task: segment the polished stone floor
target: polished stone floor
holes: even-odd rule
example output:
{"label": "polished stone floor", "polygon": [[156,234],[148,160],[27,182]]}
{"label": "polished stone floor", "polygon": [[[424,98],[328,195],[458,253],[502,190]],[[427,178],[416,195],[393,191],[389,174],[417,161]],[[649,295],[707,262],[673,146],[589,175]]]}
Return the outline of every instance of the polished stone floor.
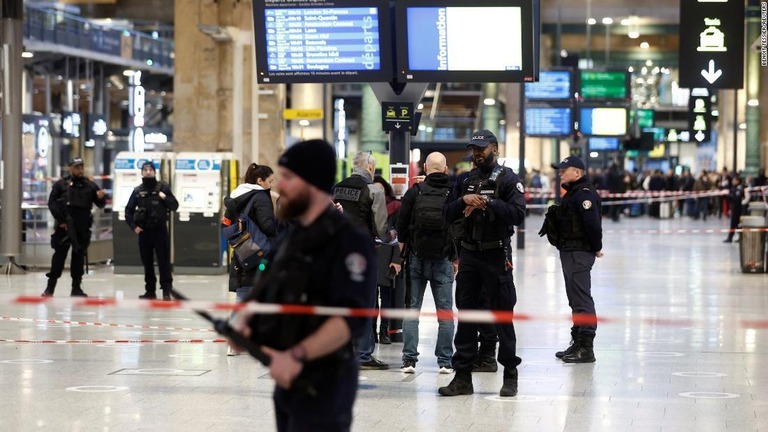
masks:
{"label": "polished stone floor", "polygon": [[[768,275],[741,273],[739,263],[739,243],[722,244],[727,221],[626,219],[619,223],[605,222],[605,253],[593,270],[593,291],[601,321],[595,343],[597,360],[595,364],[567,365],[553,356],[569,342],[569,313],[556,251],[536,235],[542,217],[531,216],[524,249],[514,251],[515,277],[519,300],[516,311],[528,318],[517,322],[518,352],[524,361],[520,367],[520,393],[516,398],[498,398],[502,374],[474,374],[475,395],[446,398],[437,395],[436,388],[449,382],[453,375],[440,375],[433,354],[437,324],[429,319],[421,324],[421,355],[415,375],[399,372],[401,344],[378,346],[376,355],[393,367],[387,371],[362,371],[353,427],[355,431],[714,431],[768,431]],[[203,320],[187,310],[137,309],[132,301],[104,307],[75,306],[67,299],[69,278],[62,278],[56,302],[45,305],[14,305],[8,300],[18,294],[38,295],[46,284],[43,271],[0,278],[0,382],[4,394],[0,408],[0,431],[225,431],[274,429],[271,397],[272,383],[264,368],[246,356],[226,357],[226,348]],[[113,275],[111,267],[101,266],[85,277],[85,290],[94,297],[134,299],[141,292],[142,278],[134,275]],[[223,276],[177,276],[174,284],[189,297],[202,300],[230,301]],[[425,310],[433,309],[432,298],[425,298]],[[702,227],[716,232],[691,232]]]}

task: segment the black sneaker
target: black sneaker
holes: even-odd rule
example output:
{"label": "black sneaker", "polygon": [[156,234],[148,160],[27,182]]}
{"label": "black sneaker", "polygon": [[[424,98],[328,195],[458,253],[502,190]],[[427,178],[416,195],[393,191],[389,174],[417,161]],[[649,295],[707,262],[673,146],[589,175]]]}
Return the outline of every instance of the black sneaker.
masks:
{"label": "black sneaker", "polygon": [[157,296],[155,292],[150,292],[148,291],[141,295],[137,297],[140,299],[147,299],[152,300],[157,299]]}
{"label": "black sneaker", "polygon": [[401,368],[401,372],[411,374],[415,373],[415,366],[416,362],[412,360],[405,360],[402,365]]}
{"label": "black sneaker", "polygon": [[45,298],[49,297],[53,297],[54,292],[46,289],[41,295],[41,297]]}
{"label": "black sneaker", "polygon": [[71,292],[71,297],[81,297],[86,298],[89,296],[81,289],[73,289]]}
{"label": "black sneaker", "polygon": [[372,356],[371,355],[371,359],[365,362],[360,362],[360,370],[385,370],[389,368],[388,364],[384,363]]}

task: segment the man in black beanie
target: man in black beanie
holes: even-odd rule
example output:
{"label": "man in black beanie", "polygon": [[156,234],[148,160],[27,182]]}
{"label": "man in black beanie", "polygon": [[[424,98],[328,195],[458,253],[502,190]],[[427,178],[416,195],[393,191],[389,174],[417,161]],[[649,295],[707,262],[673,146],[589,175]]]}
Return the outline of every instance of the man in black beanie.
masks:
{"label": "man in black beanie", "polygon": [[249,302],[308,305],[353,308],[364,308],[373,302],[376,283],[374,250],[367,233],[353,224],[346,215],[336,210],[329,194],[334,183],[336,163],[335,151],[326,141],[311,140],[294,144],[279,159],[277,191],[281,194],[280,219],[298,221],[278,238],[266,269],[257,276],[251,296],[233,321],[234,328],[261,346],[263,351],[271,357],[270,373],[276,383],[274,398],[277,427],[279,431],[310,430],[350,431],[358,381],[358,371],[351,341],[362,335],[366,319],[357,317],[257,314],[249,306]]}
{"label": "man in black beanie", "polygon": [[160,276],[160,284],[164,300],[171,300],[172,276],[170,269],[170,248],[167,224],[169,211],[175,211],[179,205],[168,184],[156,179],[156,170],[153,161],[147,161],[141,165],[142,184],[134,189],[126,206],[125,212],[126,222],[138,236],[140,255],[144,268],[145,280],[145,293],[139,296],[140,299],[157,299],[156,288],[157,279],[154,269],[154,254],[156,254]]}

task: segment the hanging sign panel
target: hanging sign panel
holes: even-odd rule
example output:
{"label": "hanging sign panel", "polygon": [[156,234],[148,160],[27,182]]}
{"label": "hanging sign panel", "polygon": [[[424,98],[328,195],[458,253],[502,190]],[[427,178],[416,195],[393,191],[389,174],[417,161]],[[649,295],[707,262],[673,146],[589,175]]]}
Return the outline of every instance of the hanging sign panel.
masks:
{"label": "hanging sign panel", "polygon": [[680,68],[680,86],[686,88],[742,89],[743,85],[744,65],[744,32],[745,8],[743,0],[681,0],[679,63],[686,66]]}

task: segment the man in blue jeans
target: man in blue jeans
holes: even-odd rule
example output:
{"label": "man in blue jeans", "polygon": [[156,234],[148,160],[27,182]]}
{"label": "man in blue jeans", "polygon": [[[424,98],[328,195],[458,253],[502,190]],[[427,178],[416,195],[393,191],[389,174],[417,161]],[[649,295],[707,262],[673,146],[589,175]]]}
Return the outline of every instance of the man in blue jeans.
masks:
{"label": "man in blue jeans", "polygon": [[[452,288],[454,279],[454,267],[452,262],[456,254],[449,228],[441,215],[450,186],[445,156],[438,152],[429,154],[424,165],[425,180],[409,189],[402,198],[400,213],[396,226],[401,248],[409,250],[409,270],[411,281],[411,294],[408,302],[412,310],[421,310],[427,282],[430,284],[437,311],[451,311],[453,306]],[[451,363],[453,348],[454,323],[452,319],[440,319],[438,323],[438,332],[435,352],[440,374],[448,374],[452,372]],[[401,371],[405,373],[414,373],[418,359],[419,319],[403,321],[403,338],[404,342]]]}

